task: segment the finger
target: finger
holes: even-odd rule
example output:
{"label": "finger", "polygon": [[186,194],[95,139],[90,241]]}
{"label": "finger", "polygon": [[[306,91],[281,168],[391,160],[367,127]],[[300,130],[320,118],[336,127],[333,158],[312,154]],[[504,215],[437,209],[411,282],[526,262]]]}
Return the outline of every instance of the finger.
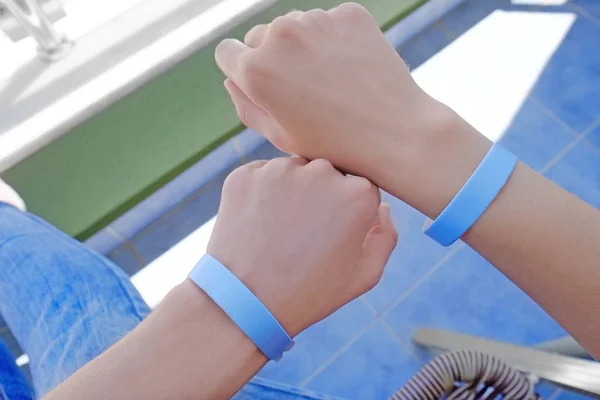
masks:
{"label": "finger", "polygon": [[278,164],[287,165],[294,164],[299,166],[303,166],[309,163],[310,162],[301,157],[293,156],[289,157],[278,157],[274,158],[269,161],[272,164]]}
{"label": "finger", "polygon": [[364,287],[370,288],[376,285],[380,278],[384,268],[389,258],[397,243],[398,235],[391,218],[389,204],[382,203],[378,212],[377,222],[373,226],[366,236],[361,256],[359,261],[359,265],[365,275],[365,282],[363,282]]}
{"label": "finger", "polygon": [[268,162],[268,160],[256,160],[246,163],[244,166],[248,168],[258,169],[267,164]]}
{"label": "finger", "polygon": [[286,153],[283,142],[283,129],[267,112],[252,102],[238,86],[230,79],[226,79],[224,85],[230,96],[235,106],[237,114],[244,125],[264,136],[278,148]]}
{"label": "finger", "polygon": [[352,174],[350,173],[344,173],[344,176],[355,184],[358,185],[365,185],[369,186],[372,190],[373,193],[376,197],[376,204],[380,204],[381,202],[381,192],[377,186],[373,184],[370,180],[361,176]]}
{"label": "finger", "polygon": [[[260,24],[255,26],[247,32],[244,39],[244,43],[248,46],[252,48],[256,48],[260,46],[264,41],[270,28],[270,24]],[[296,19],[300,19],[305,13],[301,11],[296,10],[292,10],[284,16],[289,17]]]}
{"label": "finger", "polygon": [[215,51],[215,59],[217,64],[226,76],[235,82],[239,82],[241,72],[240,69],[240,61],[244,55],[248,54],[252,49],[239,41],[234,39],[225,39],[218,44]]}
{"label": "finger", "polygon": [[292,168],[302,167],[308,162],[304,159],[299,157],[277,157],[268,161],[268,164],[265,166],[272,168],[271,171],[286,171]]}
{"label": "finger", "polygon": [[303,166],[308,164],[309,162],[310,161],[302,157],[296,156],[291,156],[290,158],[291,160],[299,165]]}
{"label": "finger", "polygon": [[257,48],[263,43],[269,29],[269,25],[260,24],[255,26],[247,32],[244,39],[244,43],[248,46],[252,48]]}
{"label": "finger", "polygon": [[296,19],[300,19],[305,13],[301,11],[297,10],[292,10],[285,15],[288,17],[290,17]]}
{"label": "finger", "polygon": [[312,27],[321,28],[330,27],[331,23],[328,13],[322,9],[312,9],[303,14],[303,20],[310,22]]}

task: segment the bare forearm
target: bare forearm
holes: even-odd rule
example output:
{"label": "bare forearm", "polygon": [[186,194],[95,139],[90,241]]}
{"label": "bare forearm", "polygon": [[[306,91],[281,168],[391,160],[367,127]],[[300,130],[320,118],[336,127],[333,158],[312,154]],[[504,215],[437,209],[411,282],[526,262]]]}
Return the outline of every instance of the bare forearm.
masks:
{"label": "bare forearm", "polygon": [[[235,301],[237,312],[231,317],[237,321],[240,314],[264,323],[265,311],[254,302],[239,298],[252,299],[238,284],[232,284],[233,275],[250,290],[281,325],[274,330],[272,322],[258,335],[255,328],[242,324],[254,339],[266,338],[287,346],[289,339],[363,294],[379,279],[395,245],[397,236],[387,206],[381,204],[378,188],[364,178],[343,175],[325,160],[310,161],[295,157],[250,163],[236,169],[224,182],[219,214],[206,251],[214,258],[204,283],[219,296],[225,305]],[[154,312],[132,332],[110,349],[77,372],[48,396],[46,400],[154,399],[158,400],[207,399],[227,399],[236,393],[267,362],[266,358],[245,333],[190,279],[174,289]],[[264,353],[275,359],[283,349],[274,346]],[[201,263],[195,268],[209,268]],[[217,275],[214,268],[221,268]]]}
{"label": "bare forearm", "polygon": [[594,356],[600,357],[600,316],[596,311],[600,306],[600,247],[597,242],[600,237],[600,212],[520,163],[503,190],[487,211],[466,235],[464,240],[487,259],[534,299]]}
{"label": "bare forearm", "polygon": [[[535,300],[592,354],[600,358],[600,316],[594,312],[600,305],[600,247],[597,243],[600,236],[600,212],[546,179],[522,164],[518,164],[510,179],[493,203],[462,239],[487,259]],[[375,175],[385,189],[414,206],[434,220],[469,177],[491,146],[488,140],[452,112],[442,119],[444,128],[439,129],[435,135],[419,144],[420,151],[404,147],[395,154],[403,154],[410,150],[422,159],[413,163],[420,166],[420,180],[411,175],[407,182],[399,182],[393,168]],[[407,162],[396,156],[396,163]],[[407,168],[403,164],[397,168]]]}
{"label": "bare forearm", "polygon": [[160,306],[139,326],[117,344],[81,369],[47,396],[44,400],[93,399],[222,399],[229,398],[241,388],[267,361],[264,357],[238,327],[200,290],[191,281],[186,281],[171,292]]}

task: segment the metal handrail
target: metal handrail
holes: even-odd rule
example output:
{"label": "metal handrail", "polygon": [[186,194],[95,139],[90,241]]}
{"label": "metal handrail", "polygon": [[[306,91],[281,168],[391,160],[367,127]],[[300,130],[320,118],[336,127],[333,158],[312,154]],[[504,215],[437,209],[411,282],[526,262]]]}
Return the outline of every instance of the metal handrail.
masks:
{"label": "metal handrail", "polygon": [[65,55],[72,46],[72,41],[67,38],[66,34],[58,30],[54,27],[50,17],[37,0],[0,0],[0,8],[7,10],[20,26],[24,30],[37,41],[39,54],[50,60],[55,60]]}

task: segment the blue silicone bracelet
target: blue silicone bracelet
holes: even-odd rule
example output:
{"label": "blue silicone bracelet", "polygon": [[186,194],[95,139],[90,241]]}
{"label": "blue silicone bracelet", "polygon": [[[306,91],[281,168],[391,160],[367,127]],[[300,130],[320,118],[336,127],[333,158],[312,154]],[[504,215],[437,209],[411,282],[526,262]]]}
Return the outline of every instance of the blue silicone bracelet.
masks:
{"label": "blue silicone bracelet", "polygon": [[457,240],[473,225],[489,206],[504,186],[515,168],[517,161],[517,157],[499,145],[494,144],[472,175],[465,184],[437,218],[425,230],[426,234],[443,246],[449,246]]}
{"label": "blue silicone bracelet", "polygon": [[294,341],[271,313],[263,304],[230,270],[210,255],[205,255],[194,268],[188,277],[209,296],[256,345],[269,360],[279,360],[283,353],[293,347]]}

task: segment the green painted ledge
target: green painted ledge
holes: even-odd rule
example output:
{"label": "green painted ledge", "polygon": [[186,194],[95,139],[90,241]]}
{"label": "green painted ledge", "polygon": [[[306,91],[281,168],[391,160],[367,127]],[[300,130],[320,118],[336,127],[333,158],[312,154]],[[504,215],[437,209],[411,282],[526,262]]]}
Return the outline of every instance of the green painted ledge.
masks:
{"label": "green painted ledge", "polygon": [[[222,85],[223,76],[216,66],[213,56],[216,41],[109,107],[4,173],[2,177],[19,191],[26,201],[29,209],[78,239],[84,240],[122,214],[229,138],[243,129]],[[227,36],[241,38],[252,25],[266,22],[293,9],[329,8],[344,2],[332,0],[282,0],[232,31]],[[370,10],[384,30],[391,26],[410,13],[427,0],[364,0],[360,2]]]}

